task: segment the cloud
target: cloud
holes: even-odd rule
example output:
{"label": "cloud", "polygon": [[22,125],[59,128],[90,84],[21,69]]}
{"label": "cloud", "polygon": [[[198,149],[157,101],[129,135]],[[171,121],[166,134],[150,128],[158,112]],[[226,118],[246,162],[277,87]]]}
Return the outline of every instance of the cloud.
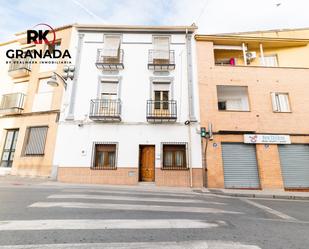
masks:
{"label": "cloud", "polygon": [[[271,29],[280,28],[292,28],[303,27],[309,25],[309,15],[307,14],[309,7],[309,0],[142,0],[72,0],[68,1],[60,0],[14,0],[10,1],[4,0],[0,0],[0,42],[10,39],[14,33],[22,31],[32,27],[38,23],[45,22],[55,27],[73,23],[92,23],[146,25],[189,25],[196,21],[199,27],[198,33],[216,33]],[[281,3],[279,7],[275,5]]]}

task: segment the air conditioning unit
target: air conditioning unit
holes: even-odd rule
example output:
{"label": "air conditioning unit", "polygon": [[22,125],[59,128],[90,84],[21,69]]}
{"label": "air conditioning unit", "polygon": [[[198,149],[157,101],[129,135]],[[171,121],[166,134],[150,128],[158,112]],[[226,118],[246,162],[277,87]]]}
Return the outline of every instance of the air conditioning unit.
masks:
{"label": "air conditioning unit", "polygon": [[246,52],[246,56],[247,60],[252,60],[256,58],[256,52],[252,51],[248,51],[250,52]]}

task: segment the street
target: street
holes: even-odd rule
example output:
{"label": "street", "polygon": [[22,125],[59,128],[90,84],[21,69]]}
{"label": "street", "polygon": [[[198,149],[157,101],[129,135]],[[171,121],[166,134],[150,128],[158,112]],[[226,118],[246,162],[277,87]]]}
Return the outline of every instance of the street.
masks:
{"label": "street", "polygon": [[237,198],[220,196],[208,192],[204,193],[200,190],[169,188],[162,188],[146,185],[132,187],[128,186],[104,186],[76,185],[39,182],[35,184],[20,183],[16,184],[1,182],[0,187],[0,249],[36,249],[41,248],[45,249],[74,248],[82,249],[101,248],[170,248],[174,249],[189,248],[241,249],[246,248],[250,249],[267,248],[271,249],[282,248],[305,249],[309,248],[309,201]]}

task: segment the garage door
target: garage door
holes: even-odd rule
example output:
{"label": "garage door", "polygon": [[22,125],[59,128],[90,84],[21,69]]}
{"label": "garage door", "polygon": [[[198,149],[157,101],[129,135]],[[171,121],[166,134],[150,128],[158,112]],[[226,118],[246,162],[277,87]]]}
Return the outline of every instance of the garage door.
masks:
{"label": "garage door", "polygon": [[222,143],[222,152],[224,172],[224,182],[226,188],[260,188],[258,169],[257,170],[256,152],[255,145],[242,144],[232,143]]}
{"label": "garage door", "polygon": [[279,145],[279,149],[281,165],[282,174],[285,188],[309,188],[309,145]]}

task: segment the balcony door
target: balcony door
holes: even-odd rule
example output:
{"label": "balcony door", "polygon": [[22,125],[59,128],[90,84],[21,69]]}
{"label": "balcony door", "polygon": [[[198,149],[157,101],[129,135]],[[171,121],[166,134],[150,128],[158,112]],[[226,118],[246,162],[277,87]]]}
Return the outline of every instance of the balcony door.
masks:
{"label": "balcony door", "polygon": [[12,167],[15,151],[18,135],[19,130],[17,129],[13,130],[8,130],[7,133],[6,137],[2,154],[1,163],[1,167]]}
{"label": "balcony door", "polygon": [[104,64],[105,63],[115,64],[120,63],[120,55],[121,37],[118,35],[105,35],[104,38],[103,60]]}
{"label": "balcony door", "polygon": [[154,111],[155,115],[168,115],[169,113],[169,91],[154,91],[154,101],[155,99],[154,106]]}
{"label": "balcony door", "polygon": [[170,45],[169,36],[156,36],[154,37],[153,38],[153,48],[154,46],[153,63],[156,64],[169,64],[169,58],[170,60],[169,53],[169,49]]}
{"label": "balcony door", "polygon": [[112,116],[119,112],[118,107],[119,109],[118,102],[118,82],[102,82],[101,85],[100,102],[100,106],[99,111],[101,115],[108,116]]}

